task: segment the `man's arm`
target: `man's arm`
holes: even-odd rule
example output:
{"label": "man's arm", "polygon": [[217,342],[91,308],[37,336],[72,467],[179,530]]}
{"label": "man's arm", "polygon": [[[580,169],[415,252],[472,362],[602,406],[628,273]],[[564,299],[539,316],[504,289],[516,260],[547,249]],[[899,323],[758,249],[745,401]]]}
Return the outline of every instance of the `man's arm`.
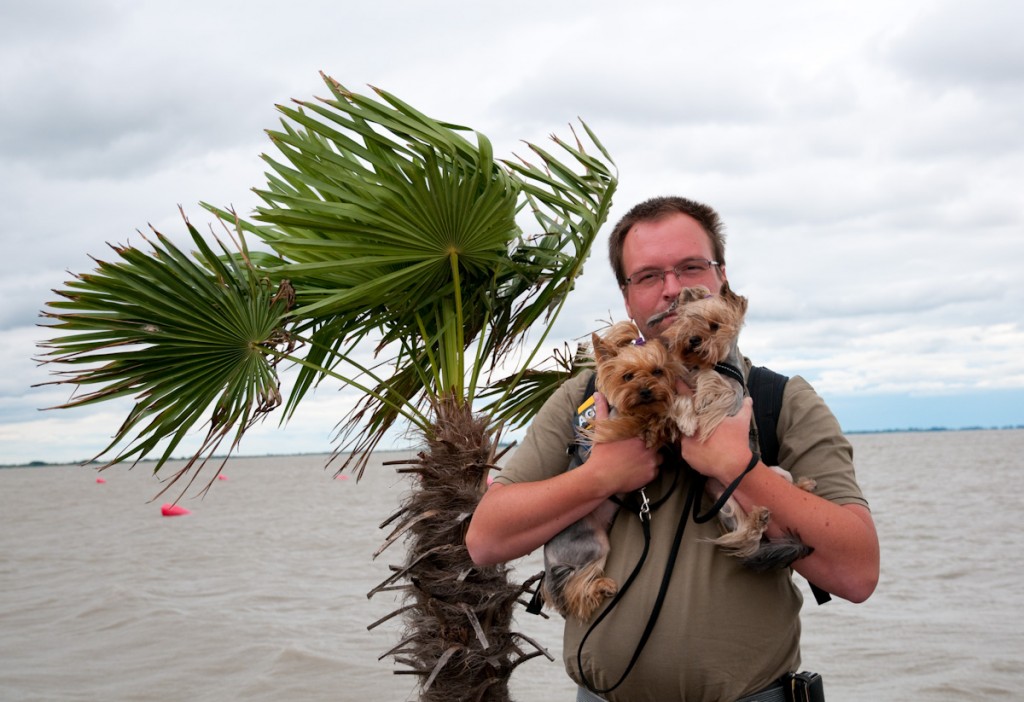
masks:
{"label": "man's arm", "polygon": [[[488,565],[507,561],[526,555],[544,544],[563,529],[591,512],[612,495],[631,491],[644,486],[656,477],[661,458],[656,450],[646,448],[641,438],[594,445],[588,460],[576,469],[539,481],[508,484],[493,483],[475,510],[466,535],[466,546],[473,561],[479,565]],[[597,419],[607,417],[607,402],[597,393],[596,398]]]}
{"label": "man's arm", "polygon": [[[777,537],[788,531],[814,550],[812,554],[794,563],[794,569],[822,589],[853,602],[865,601],[875,589],[879,574],[879,546],[877,534],[869,511],[861,505],[839,505],[802,490],[760,462],[742,481],[734,494],[746,510],[755,505],[767,507],[772,513],[768,534]],[[748,397],[738,415],[726,419],[706,441],[691,438],[682,440],[682,456],[693,468],[728,485],[741,474],[751,458],[748,435],[751,416],[751,402]]]}

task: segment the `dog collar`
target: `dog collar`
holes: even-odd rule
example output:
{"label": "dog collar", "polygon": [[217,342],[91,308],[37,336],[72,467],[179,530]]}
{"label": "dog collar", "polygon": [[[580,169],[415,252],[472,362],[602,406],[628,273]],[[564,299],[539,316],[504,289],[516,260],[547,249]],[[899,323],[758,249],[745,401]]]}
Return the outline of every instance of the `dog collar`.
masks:
{"label": "dog collar", "polygon": [[715,363],[714,370],[739,382],[741,386],[745,386],[745,379],[741,371],[736,367],[730,364],[722,362]]}

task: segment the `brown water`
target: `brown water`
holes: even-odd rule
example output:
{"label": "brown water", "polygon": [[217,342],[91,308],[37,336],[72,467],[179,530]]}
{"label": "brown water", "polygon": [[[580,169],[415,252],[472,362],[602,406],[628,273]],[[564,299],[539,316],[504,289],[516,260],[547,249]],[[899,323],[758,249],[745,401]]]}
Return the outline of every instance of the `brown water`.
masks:
{"label": "brown water", "polygon": [[[415,700],[415,683],[379,655],[396,643],[400,626],[395,620],[368,632],[366,626],[396,607],[390,593],[367,600],[366,593],[389,575],[388,564],[401,560],[400,544],[371,560],[384,535],[376,526],[393,512],[407,486],[381,461],[401,457],[382,453],[361,482],[334,479],[322,456],[232,459],[206,498],[181,501],[193,514],[176,518],[160,517],[161,499],[149,503],[161,486],[143,467],[105,471],[106,484],[97,484],[94,470],[70,466],[0,470],[0,700]],[[860,480],[872,504],[883,546],[882,578],[877,593],[862,606],[836,601],[818,608],[808,596],[804,611],[804,667],[823,673],[829,702],[872,700],[1018,700],[1024,683],[1023,588],[1021,584],[1024,431],[853,435]],[[559,662],[536,659],[523,665],[513,677],[512,692],[518,700],[572,700],[575,689],[560,667],[560,622],[519,613],[518,628],[547,646]],[[517,564],[523,578],[541,569],[537,554]]]}

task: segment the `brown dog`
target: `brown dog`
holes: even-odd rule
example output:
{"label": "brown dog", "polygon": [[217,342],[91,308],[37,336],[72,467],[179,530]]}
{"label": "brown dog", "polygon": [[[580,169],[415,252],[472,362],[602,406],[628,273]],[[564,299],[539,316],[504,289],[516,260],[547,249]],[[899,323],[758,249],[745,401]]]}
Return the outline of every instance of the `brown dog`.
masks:
{"label": "brown dog", "polygon": [[[597,376],[596,386],[614,409],[612,416],[595,423],[593,427],[582,431],[585,437],[596,443],[607,442],[639,436],[650,449],[679,439],[679,431],[671,411],[676,398],[676,383],[685,369],[661,341],[642,342],[634,325],[624,322],[615,325],[602,337],[592,335]],[[564,616],[587,620],[604,599],[616,593],[618,585],[603,572],[609,549],[607,532],[619,507],[609,499],[590,514],[566,528],[545,545],[544,599]]]}
{"label": "brown dog", "polygon": [[[673,415],[683,435],[709,437],[727,416],[735,415],[741,407],[746,391],[743,375],[743,360],[738,349],[738,337],[747,309],[747,299],[733,292],[725,282],[718,296],[712,296],[707,288],[699,286],[682,290],[673,309],[677,316],[662,337],[687,369],[683,379],[692,392],[688,395],[679,395],[673,407]],[[808,554],[811,550],[792,535],[770,541],[764,535],[771,516],[767,507],[755,506],[748,514],[734,497],[730,497],[717,515],[725,533],[713,542],[754,570],[763,570],[788,565],[794,560]],[[716,500],[726,489],[718,480],[707,479],[707,492]],[[804,479],[797,484],[805,490],[813,490],[815,481]],[[771,468],[793,482],[791,474],[780,467]],[[757,452],[759,447],[752,445],[752,451]]]}

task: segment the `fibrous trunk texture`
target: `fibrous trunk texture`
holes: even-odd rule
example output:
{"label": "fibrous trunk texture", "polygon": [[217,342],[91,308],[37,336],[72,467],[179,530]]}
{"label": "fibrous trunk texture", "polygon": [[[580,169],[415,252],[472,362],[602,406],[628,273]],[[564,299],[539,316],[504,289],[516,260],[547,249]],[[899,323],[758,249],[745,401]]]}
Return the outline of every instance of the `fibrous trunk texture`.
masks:
{"label": "fibrous trunk texture", "polygon": [[420,702],[486,701],[501,702],[509,701],[508,680],[513,669],[526,660],[547,652],[525,635],[511,631],[513,609],[527,586],[510,583],[506,566],[475,567],[466,551],[464,538],[467,524],[481,496],[488,471],[495,466],[496,440],[483,421],[475,417],[467,406],[446,399],[436,406],[436,424],[426,437],[426,449],[398,471],[414,474],[414,487],[399,511],[382,525],[401,519],[377,554],[404,535],[406,542],[406,558],[403,567],[392,567],[394,574],[369,593],[401,589],[406,591],[404,606],[371,625],[370,629],[401,613],[405,624],[402,640],[386,654],[410,668],[397,673],[420,675]]}

